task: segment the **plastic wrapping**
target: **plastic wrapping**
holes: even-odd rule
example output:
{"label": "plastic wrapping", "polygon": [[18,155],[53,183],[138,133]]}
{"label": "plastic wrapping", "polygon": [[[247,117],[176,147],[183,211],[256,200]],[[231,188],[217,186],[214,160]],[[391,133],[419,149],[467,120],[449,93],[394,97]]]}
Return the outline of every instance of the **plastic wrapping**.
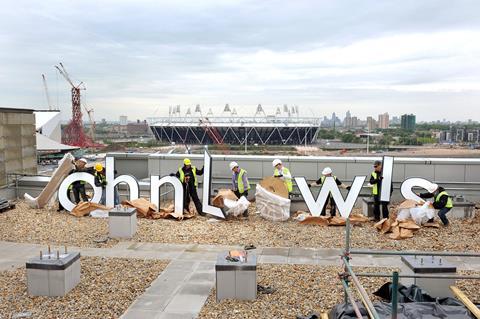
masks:
{"label": "plastic wrapping", "polygon": [[[466,308],[462,306],[441,305],[441,304],[433,302],[420,302],[415,303],[399,303],[398,306],[397,319],[432,319],[436,318],[453,319],[463,319],[474,318]],[[351,305],[339,304],[332,309],[329,314],[329,319],[356,319],[357,317]],[[378,314],[381,319],[391,319],[391,304],[383,302],[375,302],[373,305]],[[362,317],[368,319],[369,317],[365,308],[362,303],[357,302],[357,305],[361,313]]]}
{"label": "plastic wrapping", "polygon": [[435,210],[431,208],[429,208],[429,206],[428,202],[426,202],[420,207],[411,208],[410,211],[411,216],[413,220],[414,220],[416,224],[421,225],[425,223],[430,219],[435,217]]}
{"label": "plastic wrapping", "polygon": [[241,196],[239,200],[233,200],[226,198],[223,201],[224,206],[225,210],[225,214],[228,216],[238,216],[244,213],[244,211],[248,209],[250,203],[246,198],[245,196]]}
{"label": "plastic wrapping", "polygon": [[285,221],[289,219],[290,215],[290,209],[291,201],[290,199],[279,196],[268,191],[260,185],[257,184],[256,191],[256,206],[257,210],[263,218],[273,221]]}

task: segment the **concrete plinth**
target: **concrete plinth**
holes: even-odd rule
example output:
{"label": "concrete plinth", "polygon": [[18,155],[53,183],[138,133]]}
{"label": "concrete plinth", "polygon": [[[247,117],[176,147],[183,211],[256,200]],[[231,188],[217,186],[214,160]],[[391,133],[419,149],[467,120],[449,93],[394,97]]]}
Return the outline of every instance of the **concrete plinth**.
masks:
{"label": "concrete plinth", "polygon": [[[457,270],[455,265],[445,261],[443,257],[433,256],[402,256],[401,261],[408,267],[404,274],[409,275],[436,275],[440,276],[455,275]],[[450,286],[455,285],[455,279],[424,278],[401,278],[402,285],[409,286],[413,284],[425,290],[430,295],[434,297],[454,297],[449,288]]]}
{"label": "concrete plinth", "polygon": [[454,200],[453,204],[453,208],[447,213],[447,218],[460,219],[470,218],[474,218],[475,216],[475,203],[467,201],[460,201]]}
{"label": "concrete plinth", "polygon": [[60,254],[57,259],[57,254],[44,255],[40,260],[40,257],[33,258],[26,263],[27,279],[27,286],[28,294],[32,296],[64,296],[80,282],[80,252],[72,252],[65,254]]}
{"label": "concrete plinth", "polygon": [[217,301],[225,299],[252,300],[256,299],[257,293],[257,282],[256,271],[257,259],[255,254],[248,254],[246,262],[231,262],[225,259],[229,252],[219,253],[215,267],[216,271],[216,297]]}
{"label": "concrete plinth", "polygon": [[363,197],[362,200],[362,211],[364,216],[370,217],[374,217],[374,199],[371,197]]}
{"label": "concrete plinth", "polygon": [[136,208],[131,208],[123,207],[121,208],[115,208],[109,212],[109,236],[112,238],[132,238],[135,234],[137,230],[137,213]]}

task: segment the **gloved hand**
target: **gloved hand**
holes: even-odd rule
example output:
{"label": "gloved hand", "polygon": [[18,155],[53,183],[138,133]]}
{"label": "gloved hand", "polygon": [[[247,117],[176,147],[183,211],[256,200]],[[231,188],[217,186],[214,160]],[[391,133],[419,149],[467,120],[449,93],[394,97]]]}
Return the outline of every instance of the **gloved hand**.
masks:
{"label": "gloved hand", "polygon": [[351,189],[351,186],[347,186],[346,189],[349,190]]}
{"label": "gloved hand", "polygon": [[274,177],[280,178],[284,176],[282,175],[278,175]]}
{"label": "gloved hand", "polygon": [[169,176],[173,176],[172,177],[176,176],[175,173],[170,173]]}
{"label": "gloved hand", "polygon": [[311,184],[307,184],[310,189],[312,186]]}

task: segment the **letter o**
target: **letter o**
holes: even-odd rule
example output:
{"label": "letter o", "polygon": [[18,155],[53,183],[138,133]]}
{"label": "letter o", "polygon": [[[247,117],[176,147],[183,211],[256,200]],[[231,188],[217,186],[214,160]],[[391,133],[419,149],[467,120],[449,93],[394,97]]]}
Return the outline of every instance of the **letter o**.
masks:
{"label": "letter o", "polygon": [[94,195],[91,202],[98,203],[100,202],[102,195],[102,188],[95,186],[95,179],[93,175],[88,173],[82,172],[78,172],[69,175],[64,179],[59,188],[58,194],[59,202],[67,211],[71,212],[76,205],[70,201],[71,200],[67,197],[67,193],[69,185],[76,181],[82,180],[91,185],[94,191]]}

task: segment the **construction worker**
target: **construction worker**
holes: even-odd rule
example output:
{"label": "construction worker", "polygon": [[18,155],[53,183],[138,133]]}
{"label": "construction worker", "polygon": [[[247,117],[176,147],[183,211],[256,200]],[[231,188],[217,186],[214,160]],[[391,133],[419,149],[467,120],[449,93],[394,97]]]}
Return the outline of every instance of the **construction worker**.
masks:
{"label": "construction worker", "polygon": [[288,168],[284,167],[281,160],[280,159],[277,159],[273,160],[272,165],[274,169],[274,175],[272,176],[282,179],[287,187],[289,193],[291,193],[293,189],[292,176]]}
{"label": "construction worker", "polygon": [[[382,170],[382,161],[376,160],[374,163],[374,170],[371,174],[369,183],[372,187],[372,194],[374,201],[374,217],[375,221],[380,221],[380,205],[382,208],[382,212],[383,218],[389,218],[389,211],[388,207],[389,203],[388,201],[380,201],[381,195],[381,190],[383,181]],[[391,187],[391,194],[393,191],[393,184]]]}
{"label": "construction worker", "polygon": [[[320,186],[324,184],[325,179],[328,177],[333,177],[337,185],[341,188],[345,189],[350,190],[350,186],[347,186],[340,181],[337,177],[332,174],[333,173],[331,168],[329,167],[325,167],[322,172],[322,176],[315,182],[309,184],[309,187],[312,187],[320,185]],[[322,217],[326,215],[326,208],[329,201],[330,203],[330,215],[335,217],[336,213],[336,204],[331,194],[329,194],[326,201],[321,213]]]}
{"label": "construction worker", "polygon": [[[81,180],[83,181],[76,181],[72,183],[68,188],[72,190],[74,197],[76,205],[77,204],[81,201],[83,201],[87,202],[88,198],[86,194],[85,186],[86,182],[86,181]],[[90,169],[85,167],[87,163],[87,161],[85,158],[81,158],[75,162],[75,168],[70,173],[83,172],[91,173],[93,171]]]}
{"label": "construction worker", "polygon": [[[449,222],[446,215],[453,207],[453,203],[452,199],[443,187],[438,186],[437,184],[433,184],[432,186],[427,189],[428,193],[422,193],[418,195],[424,199],[433,198],[433,204],[432,202],[434,208],[439,210],[438,215],[442,222],[444,226],[448,226]],[[433,218],[428,221],[433,223]]]}
{"label": "construction worker", "polygon": [[[232,172],[232,189],[236,196],[239,198],[243,196],[246,198],[248,197],[248,192],[251,188],[248,179],[247,175],[247,171],[239,167],[238,163],[233,161],[229,165],[229,167]],[[244,211],[243,216],[246,217],[248,216],[248,209]]]}
{"label": "construction worker", "polygon": [[179,167],[178,171],[174,174],[169,174],[178,177],[182,183],[184,187],[184,209],[189,210],[189,205],[191,200],[193,200],[197,211],[200,215],[204,216],[205,214],[202,210],[202,205],[197,194],[198,182],[197,175],[203,175],[204,167],[202,169],[198,169],[194,166],[192,166],[191,159],[185,158],[183,162],[183,167]]}
{"label": "construction worker", "polygon": [[105,169],[101,163],[96,163],[94,167],[95,186],[103,188],[102,189],[102,196],[100,202],[100,204],[105,205],[106,201],[106,193],[105,189],[107,184]]}
{"label": "construction worker", "polygon": [[230,162],[229,167],[232,172],[232,190],[239,199],[242,196],[248,197],[248,192],[251,188],[248,179],[247,175],[247,171],[239,167],[238,163],[236,162]]}

